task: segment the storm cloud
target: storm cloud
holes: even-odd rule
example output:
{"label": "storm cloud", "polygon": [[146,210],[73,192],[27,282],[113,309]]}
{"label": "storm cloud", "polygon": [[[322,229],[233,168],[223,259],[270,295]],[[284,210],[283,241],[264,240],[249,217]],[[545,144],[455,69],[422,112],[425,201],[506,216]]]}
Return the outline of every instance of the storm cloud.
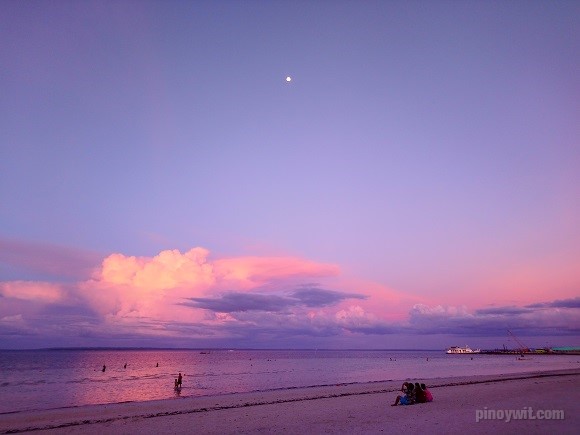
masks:
{"label": "storm cloud", "polygon": [[550,301],[527,305],[522,307],[510,306],[478,309],[471,313],[464,307],[445,307],[441,306],[431,307],[419,304],[414,306],[409,313],[409,327],[417,332],[428,334],[452,334],[468,336],[492,336],[505,335],[507,329],[517,331],[519,335],[529,336],[550,335],[567,336],[574,335],[580,335],[580,311],[575,298],[561,301]]}
{"label": "storm cloud", "polygon": [[218,312],[229,313],[251,311],[280,312],[296,307],[320,308],[334,305],[347,299],[366,299],[366,296],[353,293],[343,293],[336,291],[317,288],[301,288],[291,292],[286,296],[267,294],[249,293],[227,292],[217,297],[209,298],[188,298],[187,302],[181,304],[196,308],[200,308]]}

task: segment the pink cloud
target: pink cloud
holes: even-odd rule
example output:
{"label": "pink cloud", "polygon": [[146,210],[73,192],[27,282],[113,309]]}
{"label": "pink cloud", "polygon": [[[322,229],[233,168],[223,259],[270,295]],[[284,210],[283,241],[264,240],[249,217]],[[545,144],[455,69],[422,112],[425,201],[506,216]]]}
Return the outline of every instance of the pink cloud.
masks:
{"label": "pink cloud", "polygon": [[301,278],[305,279],[320,278],[337,275],[339,270],[338,266],[314,262],[294,257],[242,257],[213,260],[209,259],[209,251],[198,247],[183,253],[177,250],[166,250],[153,257],[140,257],[128,256],[118,253],[112,254],[104,259],[100,268],[96,270],[91,280],[79,284],[81,292],[93,308],[111,321],[116,318],[131,319],[152,318],[165,321],[198,322],[208,321],[207,313],[203,310],[185,306],[181,304],[188,298],[217,295],[224,291],[252,291],[266,284]]}
{"label": "pink cloud", "polygon": [[[349,337],[353,339],[398,334],[420,334],[499,335],[508,325],[521,329],[539,327],[548,332],[558,327],[566,334],[574,334],[579,322],[574,318],[580,303],[577,299],[567,299],[522,306],[510,305],[474,310],[465,306],[432,302],[423,298],[404,294],[379,283],[358,280],[341,275],[339,266],[293,257],[259,257],[255,256],[212,259],[208,250],[198,247],[183,253],[178,250],[165,250],[152,257],[138,257],[115,253],[107,256],[93,272],[92,278],[66,284],[29,281],[0,282],[0,309],[1,329],[35,334],[53,327],[56,335],[68,330],[72,337],[88,331],[98,337],[145,337],[167,340],[238,340],[275,342],[279,339],[311,337]],[[469,298],[459,299],[462,304]]]}
{"label": "pink cloud", "polygon": [[95,274],[96,280],[110,285],[127,286],[139,288],[145,291],[152,290],[163,290],[186,286],[190,288],[196,288],[201,287],[206,288],[214,284],[215,278],[212,265],[207,262],[208,251],[202,248],[195,248],[183,254],[176,250],[164,250],[154,257],[140,257],[126,256],[118,253],[110,255],[105,258],[99,271]]}
{"label": "pink cloud", "polygon": [[[278,325],[282,318],[296,327],[307,326],[325,328],[372,325],[385,320],[393,309],[397,310],[409,299],[382,285],[339,278],[340,270],[337,265],[317,262],[290,256],[263,257],[253,256],[212,259],[207,249],[197,247],[183,253],[178,250],[165,250],[152,257],[140,257],[114,253],[104,258],[100,266],[95,268],[91,278],[63,288],[55,284],[19,281],[3,283],[1,288],[5,297],[47,303],[82,303],[99,316],[103,323],[98,327],[103,333],[129,331],[156,336],[168,336],[180,330],[169,325],[196,325],[198,334],[218,334],[222,326],[232,334],[236,325]],[[326,290],[315,284],[306,284],[323,280],[331,281],[333,290]],[[220,312],[220,307],[230,307],[234,312]],[[277,306],[278,314],[268,311]],[[188,335],[196,335],[189,328]]]}
{"label": "pink cloud", "polygon": [[[425,302],[424,298],[417,297],[411,294],[407,294],[380,283],[365,280],[349,278],[343,278],[335,285],[342,290],[355,291],[365,294],[367,298],[361,301],[357,301],[356,306],[361,308],[367,313],[372,313],[373,319],[376,318],[385,321],[399,321],[407,318],[409,307],[415,304]],[[350,301],[345,301],[339,308],[350,310],[351,306]]]}
{"label": "pink cloud", "polygon": [[292,257],[238,257],[218,260],[214,263],[216,274],[221,282],[231,282],[246,289],[260,286],[273,281],[290,279],[295,278],[317,278],[322,277],[337,276],[340,271],[338,266],[330,264],[318,263],[303,259]]}
{"label": "pink cloud", "polygon": [[0,295],[6,298],[10,298],[48,303],[54,303],[62,300],[63,294],[60,285],[46,282],[22,281],[13,281],[9,282],[0,282]]}
{"label": "pink cloud", "polygon": [[293,257],[244,257],[221,259],[213,261],[208,260],[209,251],[202,248],[194,248],[182,254],[179,250],[166,250],[153,257],[138,257],[128,256],[118,253],[112,254],[105,258],[100,269],[95,274],[95,280],[106,284],[137,287],[146,290],[162,290],[186,287],[191,290],[207,288],[227,284],[232,285],[239,289],[254,288],[273,281],[295,278],[312,278],[338,275],[339,269],[337,265],[324,264]]}

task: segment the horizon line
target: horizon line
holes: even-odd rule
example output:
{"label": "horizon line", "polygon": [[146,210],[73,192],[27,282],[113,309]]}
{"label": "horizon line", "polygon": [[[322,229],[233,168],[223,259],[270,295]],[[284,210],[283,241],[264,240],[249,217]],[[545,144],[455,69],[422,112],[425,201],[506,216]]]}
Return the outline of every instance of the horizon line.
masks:
{"label": "horizon line", "polygon": [[49,351],[72,350],[161,350],[169,350],[220,351],[310,351],[407,351],[443,351],[446,349],[425,349],[381,348],[342,348],[338,349],[334,348],[270,348],[216,347],[145,347],[131,346],[127,347],[105,346],[73,346],[71,347],[54,347],[32,348],[0,348],[0,351]]}

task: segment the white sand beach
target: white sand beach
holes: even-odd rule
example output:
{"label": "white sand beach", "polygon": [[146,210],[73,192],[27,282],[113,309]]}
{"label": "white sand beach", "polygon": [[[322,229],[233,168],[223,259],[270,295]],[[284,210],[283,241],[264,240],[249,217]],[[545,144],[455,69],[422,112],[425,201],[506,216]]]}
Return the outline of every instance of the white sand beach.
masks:
{"label": "white sand beach", "polygon": [[[0,416],[0,433],[17,433],[31,431],[46,433],[79,433],[170,434],[193,433],[208,434],[275,433],[295,434],[310,433],[373,433],[403,431],[426,431],[430,433],[546,433],[573,434],[580,426],[580,369],[561,371],[438,379],[427,382],[435,398],[432,403],[391,407],[401,385],[398,381],[305,388],[157,401],[124,403],[6,414]],[[562,410],[564,419],[541,419],[543,411],[559,411],[552,415],[560,418]],[[514,414],[508,423],[506,410],[520,411],[520,420]],[[489,419],[495,411],[497,419]]]}

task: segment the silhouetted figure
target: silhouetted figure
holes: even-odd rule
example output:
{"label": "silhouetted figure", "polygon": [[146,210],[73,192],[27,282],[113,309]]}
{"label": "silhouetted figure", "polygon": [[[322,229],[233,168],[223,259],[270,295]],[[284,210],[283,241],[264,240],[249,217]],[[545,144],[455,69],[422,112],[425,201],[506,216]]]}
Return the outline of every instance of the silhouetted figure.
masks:
{"label": "silhouetted figure", "polygon": [[181,372],[179,372],[177,380],[177,384],[180,389],[182,385],[182,376]]}
{"label": "silhouetted figure", "polygon": [[106,365],[103,365],[102,372],[105,372],[106,370]]}
{"label": "silhouetted figure", "polygon": [[159,363],[158,364],[157,362],[156,367],[159,367]]}
{"label": "silhouetted figure", "polygon": [[124,364],[124,369],[128,368],[127,367],[127,363]]}
{"label": "silhouetted figure", "polygon": [[414,391],[415,389],[416,403],[425,403],[427,400],[426,393],[425,389],[421,388],[420,384],[416,381]]}

